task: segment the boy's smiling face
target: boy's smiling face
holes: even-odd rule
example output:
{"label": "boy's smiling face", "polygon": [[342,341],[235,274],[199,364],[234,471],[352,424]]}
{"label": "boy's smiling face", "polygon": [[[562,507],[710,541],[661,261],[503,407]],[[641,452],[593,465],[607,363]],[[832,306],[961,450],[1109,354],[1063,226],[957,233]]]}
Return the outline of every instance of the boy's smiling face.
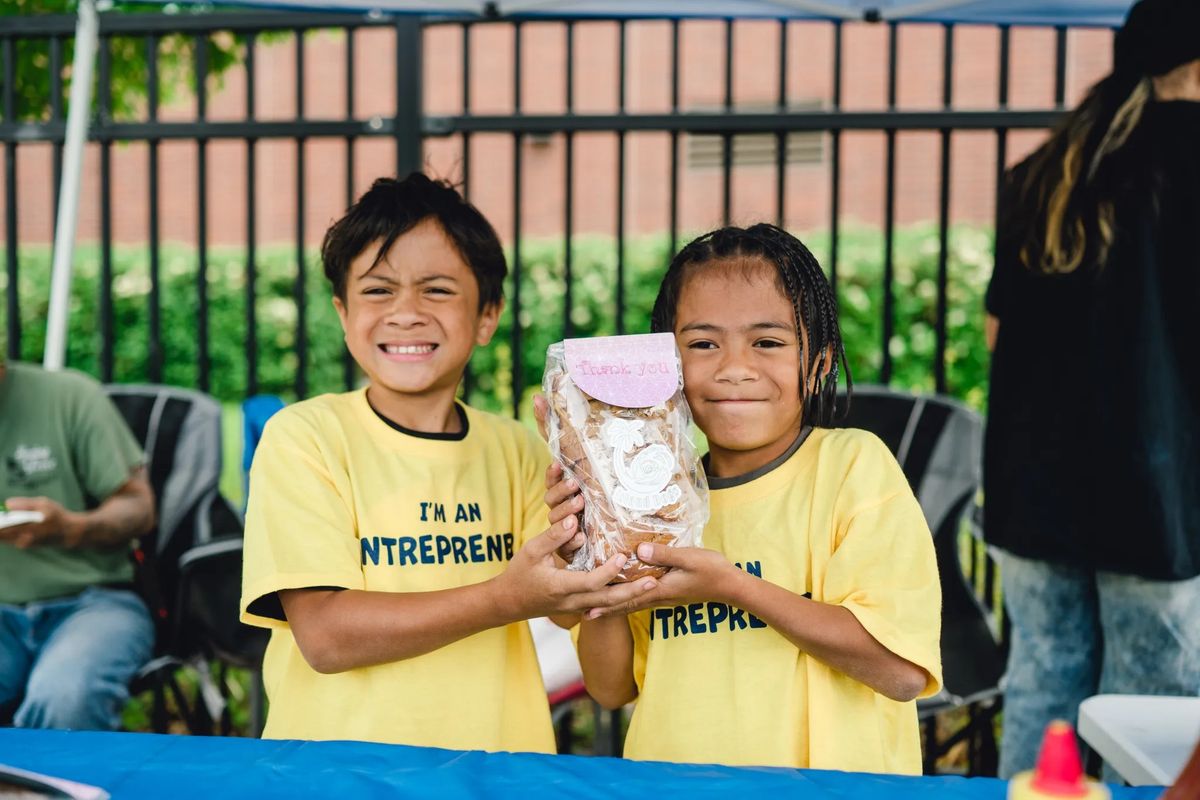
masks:
{"label": "boy's smiling face", "polygon": [[390,415],[388,406],[399,401],[452,399],[474,346],[487,344],[496,330],[502,303],[479,309],[479,287],[473,272],[435,219],[427,218],[396,239],[389,251],[376,262],[379,244],[368,247],[351,262],[347,275],[345,299],[333,298],[351,354],[369,378],[373,390],[371,398],[381,412]]}
{"label": "boy's smiling face", "polygon": [[794,307],[777,286],[775,268],[767,263],[749,263],[716,268],[700,266],[684,279],[675,317],[675,333],[682,360],[685,394],[698,426],[706,434],[710,449],[710,473],[721,478],[741,475],[763,466],[786,451],[800,432],[802,414],[800,387],[801,340],[796,331]]}

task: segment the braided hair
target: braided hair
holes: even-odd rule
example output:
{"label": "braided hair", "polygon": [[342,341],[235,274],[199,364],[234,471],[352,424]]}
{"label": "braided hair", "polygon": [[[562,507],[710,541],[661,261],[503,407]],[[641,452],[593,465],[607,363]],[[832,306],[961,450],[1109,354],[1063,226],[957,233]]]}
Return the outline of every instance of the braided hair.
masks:
{"label": "braided hair", "polygon": [[[677,308],[686,279],[698,266],[731,268],[750,260],[759,260],[776,268],[777,287],[792,302],[798,336],[802,343],[801,364],[802,424],[828,428],[835,418],[837,386],[840,368],[845,370],[848,405],[852,382],[838,323],[837,300],[816,258],[800,240],[778,227],[767,223],[760,223],[747,228],[725,227],[703,235],[686,245],[673,259],[662,282],[652,313],[651,328],[654,332],[674,332]],[[827,357],[829,365],[828,373],[824,368]]]}

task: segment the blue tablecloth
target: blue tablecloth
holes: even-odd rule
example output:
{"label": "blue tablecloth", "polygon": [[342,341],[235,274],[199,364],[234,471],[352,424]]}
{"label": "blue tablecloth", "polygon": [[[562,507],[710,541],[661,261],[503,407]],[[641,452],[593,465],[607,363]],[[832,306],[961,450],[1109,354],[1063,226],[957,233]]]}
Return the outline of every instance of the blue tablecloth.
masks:
{"label": "blue tablecloth", "polygon": [[[821,771],[641,763],[618,759],[524,754],[492,754],[349,742],[266,741],[229,738],[0,729],[0,762],[99,786],[117,798],[236,800],[240,798],[295,797],[352,798],[486,798],[512,796],[660,800],[667,798],[791,797],[806,800],[932,800],[937,797],[964,800],[1004,800],[1007,784],[993,779],[879,776]],[[1114,789],[1114,800],[1148,800],[1159,797],[1161,789]]]}

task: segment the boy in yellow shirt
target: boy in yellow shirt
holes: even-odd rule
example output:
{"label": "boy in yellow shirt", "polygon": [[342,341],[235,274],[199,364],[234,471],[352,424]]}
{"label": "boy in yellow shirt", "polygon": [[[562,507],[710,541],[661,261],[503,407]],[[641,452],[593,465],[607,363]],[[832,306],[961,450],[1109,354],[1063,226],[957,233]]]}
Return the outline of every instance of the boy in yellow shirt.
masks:
{"label": "boy in yellow shirt", "polygon": [[577,533],[571,515],[549,528],[540,478],[550,460],[543,444],[519,423],[463,406],[454,396],[474,346],[490,341],[503,306],[501,287],[507,270],[499,241],[488,221],[449,186],[416,173],[403,180],[381,179],[327,232],[321,253],[349,350],[369,380],[366,389],[312,398],[280,411],[267,425],[251,469],[241,610],[242,621],[273,629],[263,671],[271,706],[264,735],[271,738],[354,739],[462,749],[553,751],[554,742],[545,693],[526,619],[627,601],[637,587],[605,587],[621,566],[618,558],[591,575],[560,570],[554,554]]}
{"label": "boy in yellow shirt", "polygon": [[[904,475],[885,445],[867,431],[829,429],[842,350],[834,296],[815,259],[799,240],[772,225],[724,229],[702,236],[683,249],[670,265],[654,308],[653,329],[674,332],[682,360],[685,393],[698,427],[707,435],[711,516],[701,549],[642,544],[638,558],[673,568],[661,578],[638,581],[646,592],[632,602],[590,610],[580,625],[578,647],[588,691],[608,708],[637,700],[624,754],[633,759],[919,773],[922,765],[914,698],[934,694],[940,685],[940,590],[931,533]],[[547,501],[562,509],[582,507],[555,467],[548,475]]]}

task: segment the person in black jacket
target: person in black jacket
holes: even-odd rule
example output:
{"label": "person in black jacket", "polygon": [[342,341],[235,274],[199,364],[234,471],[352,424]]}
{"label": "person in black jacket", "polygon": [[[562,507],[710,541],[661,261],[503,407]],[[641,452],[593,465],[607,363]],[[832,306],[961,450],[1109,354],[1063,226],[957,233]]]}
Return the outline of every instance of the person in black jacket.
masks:
{"label": "person in black jacket", "polygon": [[1116,37],[1114,70],[1098,83],[1045,144],[1009,174],[1002,192],[995,270],[987,294],[989,344],[994,345],[985,454],[985,528],[988,541],[1002,550],[1001,573],[1013,634],[1007,675],[1001,776],[1032,768],[1044,725],[1054,718],[1075,719],[1080,701],[1097,692],[1200,695],[1200,304],[1200,3],[1195,0],[1140,0]]}

